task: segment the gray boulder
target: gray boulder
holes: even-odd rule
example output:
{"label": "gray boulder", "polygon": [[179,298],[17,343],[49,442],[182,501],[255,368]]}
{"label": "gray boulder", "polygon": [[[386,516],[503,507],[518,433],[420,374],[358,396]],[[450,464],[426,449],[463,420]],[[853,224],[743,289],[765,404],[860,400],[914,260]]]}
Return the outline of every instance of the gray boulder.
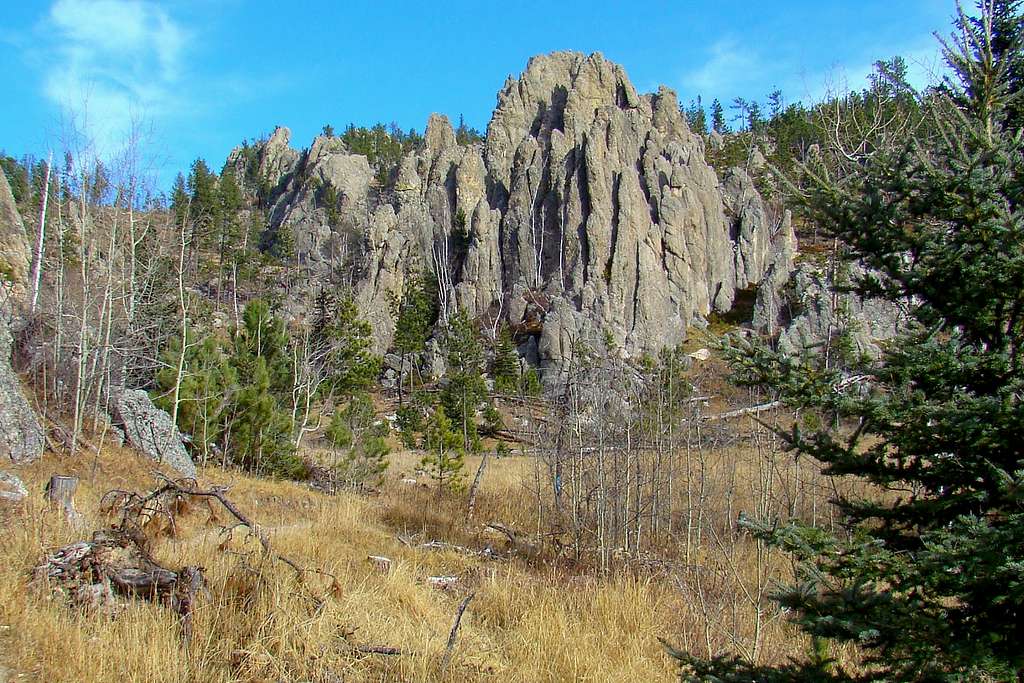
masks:
{"label": "gray boulder", "polygon": [[0,500],[12,502],[19,502],[25,499],[28,495],[28,491],[24,484],[18,477],[6,472],[0,471]]}
{"label": "gray boulder", "polygon": [[114,401],[114,416],[123,429],[129,444],[157,462],[164,463],[185,477],[195,478],[196,473],[195,466],[184,447],[181,434],[172,422],[169,414],[154,405],[146,392],[141,390],[124,390]]}
{"label": "gray boulder", "polygon": [[37,416],[24,395],[19,379],[10,365],[11,345],[12,340],[5,321],[0,315],[0,460],[8,460],[15,463],[27,463],[38,459],[42,454],[45,443],[45,436]]}

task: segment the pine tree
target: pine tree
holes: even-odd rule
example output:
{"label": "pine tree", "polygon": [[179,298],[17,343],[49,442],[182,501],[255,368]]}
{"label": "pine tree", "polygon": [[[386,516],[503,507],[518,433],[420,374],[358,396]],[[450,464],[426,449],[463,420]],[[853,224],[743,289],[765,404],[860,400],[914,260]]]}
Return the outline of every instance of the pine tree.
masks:
{"label": "pine tree", "polygon": [[183,174],[178,173],[175,179],[172,189],[170,209],[173,216],[176,229],[181,229],[188,223],[190,206],[190,197]]}
{"label": "pine tree", "polygon": [[509,329],[506,325],[502,330],[495,345],[492,373],[496,393],[513,394],[518,394],[520,387],[520,371],[518,354]]}
{"label": "pine tree", "polygon": [[[1024,0],[979,0],[978,5],[979,10],[983,10],[985,5],[991,3],[991,20],[990,24],[992,56],[996,65],[1006,71],[1003,79],[1007,93],[1024,93],[1024,54],[1021,49],[1020,42],[1024,33]],[[1006,124],[1011,130],[1024,126],[1024,103],[1018,95],[1005,106]],[[985,32],[985,27],[982,18],[972,17],[969,21],[976,32]]]}
{"label": "pine tree", "polygon": [[14,199],[16,203],[20,203],[26,199],[29,189],[29,175],[28,170],[12,157],[0,153],[0,166],[6,176]]}
{"label": "pine tree", "polygon": [[389,429],[386,421],[378,419],[373,404],[368,395],[361,393],[352,397],[344,409],[336,410],[326,432],[328,439],[336,453],[344,451],[344,457],[337,462],[335,467],[341,477],[347,481],[359,485],[366,484],[377,485],[388,466],[387,456],[390,451],[386,439]]}
{"label": "pine tree", "polygon": [[725,120],[724,109],[720,101],[716,97],[711,104],[711,120],[712,130],[720,134],[724,134],[730,131]]}
{"label": "pine tree", "polygon": [[[837,502],[849,533],[840,536],[798,523],[745,520],[755,533],[787,549],[797,561],[796,582],[778,597],[800,629],[814,640],[816,654],[809,663],[762,669],[733,658],[706,662],[676,651],[689,680],[712,681],[892,681],[1022,680],[1024,672],[1024,466],[1024,250],[1024,144],[1018,131],[1004,126],[1013,95],[988,38],[992,14],[983,7],[980,31],[961,15],[966,31],[949,43],[946,56],[956,78],[924,104],[935,126],[898,149],[880,149],[838,182],[813,172],[806,201],[813,216],[871,270],[858,284],[859,294],[906,303],[913,320],[880,360],[843,373],[806,359],[782,358],[760,344],[736,341],[730,355],[741,381],[770,387],[789,405],[822,413],[826,425],[843,424],[846,428],[794,429],[785,436],[795,451],[823,462],[827,474],[859,477],[874,486],[876,495],[845,494]],[[860,661],[848,672],[827,658],[827,642],[855,646]]]}
{"label": "pine tree", "polygon": [[219,204],[217,214],[219,222],[217,233],[219,257],[218,297],[222,292],[225,272],[232,264],[236,265],[239,257],[239,249],[242,239],[243,227],[240,213],[244,205],[244,199],[234,171],[231,167],[226,166],[222,172],[218,185],[218,194]]}
{"label": "pine tree", "polygon": [[457,491],[461,486],[465,477],[464,454],[462,446],[463,436],[454,429],[451,420],[447,417],[443,406],[438,406],[427,423],[424,434],[424,447],[428,452],[421,461],[421,465],[437,483],[437,494],[440,498],[445,491]]}
{"label": "pine tree", "polygon": [[230,424],[233,460],[241,466],[252,471],[286,478],[301,479],[307,475],[305,464],[294,455],[294,448],[291,438],[291,423],[288,415],[282,408],[272,390],[271,374],[265,357],[258,355],[252,367],[252,373],[239,391],[232,407],[233,418]]}
{"label": "pine tree", "polygon": [[211,238],[216,232],[215,228],[218,222],[219,212],[219,201],[217,185],[217,178],[210,170],[204,160],[198,159],[192,164],[187,182],[191,200],[191,213],[194,222],[196,235],[202,238],[204,243],[209,243]]}
{"label": "pine tree", "polygon": [[693,99],[684,111],[688,125],[693,132],[697,134],[703,135],[707,133],[707,118],[701,98],[699,94],[695,101]]}
{"label": "pine tree", "polygon": [[380,357],[372,351],[372,329],[369,323],[361,318],[357,304],[351,296],[346,296],[336,303],[323,292],[317,302],[312,339],[316,351],[315,356],[327,381],[324,388],[336,395],[348,397],[368,388],[380,373]]}
{"label": "pine tree", "polygon": [[451,319],[443,341],[447,367],[445,375],[447,381],[441,399],[448,413],[459,424],[463,437],[463,448],[476,450],[479,440],[475,416],[477,408],[486,395],[486,385],[482,376],[484,365],[484,354],[476,329],[464,311],[460,309]]}
{"label": "pine tree", "polygon": [[291,357],[288,348],[288,338],[282,321],[273,315],[267,302],[261,299],[256,299],[248,303],[243,311],[241,327],[233,332],[232,339],[233,352],[232,363],[242,380],[253,377],[257,360],[262,359],[268,375],[269,390],[283,401],[291,395],[292,383]]}
{"label": "pine tree", "polygon": [[438,314],[435,282],[426,271],[417,276],[409,279],[400,299],[393,306],[396,320],[393,347],[401,357],[399,383],[399,398],[400,404],[404,403],[404,380],[407,373],[407,360],[413,359],[411,364],[415,368],[417,364],[415,359],[424,349]]}
{"label": "pine tree", "polygon": [[[221,440],[227,418],[224,412],[228,399],[237,388],[237,376],[221,341],[212,335],[200,340],[194,339],[191,328],[186,349],[184,371],[178,394],[177,426],[185,434],[190,435],[190,446],[195,456],[205,460],[209,455],[211,446]],[[158,391],[154,396],[154,404],[170,413],[174,413],[171,396],[177,377],[177,364],[181,348],[181,339],[176,337],[171,339],[161,355],[162,367],[156,374],[155,379]]]}

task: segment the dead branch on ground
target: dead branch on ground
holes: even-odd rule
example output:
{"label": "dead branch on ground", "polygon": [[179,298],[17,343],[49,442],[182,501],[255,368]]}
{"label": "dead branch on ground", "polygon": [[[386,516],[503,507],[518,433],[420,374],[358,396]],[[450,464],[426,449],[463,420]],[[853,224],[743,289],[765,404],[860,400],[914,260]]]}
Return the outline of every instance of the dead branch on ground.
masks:
{"label": "dead branch on ground", "polygon": [[457,610],[453,626],[449,635],[441,665],[441,671],[444,672],[447,668],[453,652],[456,639],[463,615],[470,601],[475,597],[475,593],[469,593],[461,602]]}

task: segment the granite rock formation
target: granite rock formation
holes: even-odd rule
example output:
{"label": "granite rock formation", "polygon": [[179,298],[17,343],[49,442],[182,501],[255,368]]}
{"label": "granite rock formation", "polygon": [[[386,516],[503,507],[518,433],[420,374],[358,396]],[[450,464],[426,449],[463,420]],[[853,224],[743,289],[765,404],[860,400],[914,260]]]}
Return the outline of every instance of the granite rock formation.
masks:
{"label": "granite rock formation", "polygon": [[31,462],[41,457],[45,444],[45,436],[35,413],[23,392],[20,381],[10,365],[12,341],[4,316],[0,315],[0,461],[6,461],[18,464]]}
{"label": "granite rock formation", "polygon": [[[483,144],[460,145],[447,118],[431,115],[422,148],[403,158],[389,188],[378,187],[365,157],[348,153],[339,139],[319,136],[305,153],[290,149],[288,129],[280,128],[258,149],[259,175],[269,192],[270,229],[292,232],[298,261],[315,276],[350,285],[374,328],[379,349],[386,349],[394,332],[389,303],[409,276],[425,267],[438,274],[444,304],[463,307],[474,318],[508,320],[545,370],[564,368],[577,343],[610,338],[625,356],[636,357],[682,341],[691,323],[730,308],[738,290],[754,287],[770,273],[779,278],[791,266],[794,240],[788,214],[771,216],[747,175],[732,171],[721,180],[705,160],[703,139],[689,131],[672,90],[638,94],[622,68],[597,55],[562,52],[533,58],[520,78],[509,78],[502,89]],[[234,151],[228,163],[241,164],[242,150]],[[327,187],[335,205],[325,207]]]}
{"label": "granite rock formation", "polygon": [[753,328],[777,338],[778,349],[792,355],[818,351],[830,344],[834,347],[840,336],[845,336],[851,351],[876,358],[881,354],[880,343],[896,337],[908,322],[908,313],[893,302],[879,299],[865,299],[852,292],[834,289],[836,278],[848,284],[864,274],[863,267],[855,263],[843,263],[837,267],[830,260],[820,261],[806,259],[793,267],[792,272],[783,277],[770,271],[758,289],[753,318]]}
{"label": "granite rock formation", "polygon": [[[0,172],[0,288],[10,287],[16,297],[24,293],[29,271],[31,254],[22,219],[18,212],[6,175]],[[6,298],[5,293],[0,290],[0,298]],[[6,302],[0,301],[0,307]]]}

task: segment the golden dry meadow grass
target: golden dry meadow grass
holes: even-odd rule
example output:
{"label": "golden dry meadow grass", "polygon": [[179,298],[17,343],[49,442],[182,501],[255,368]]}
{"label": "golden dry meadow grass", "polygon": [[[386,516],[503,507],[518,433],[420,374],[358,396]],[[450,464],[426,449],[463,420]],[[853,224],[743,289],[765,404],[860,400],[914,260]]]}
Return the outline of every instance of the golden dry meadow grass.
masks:
{"label": "golden dry meadow grass", "polygon": [[[338,590],[322,575],[308,574],[301,583],[284,564],[261,558],[256,542],[239,534],[224,548],[218,529],[228,516],[197,504],[178,518],[174,535],[152,534],[154,559],[168,567],[203,565],[210,593],[196,610],[193,640],[183,643],[178,617],[163,605],[136,600],[115,617],[73,609],[42,586],[30,584],[31,571],[47,550],[82,539],[109,522],[100,516],[99,497],[111,488],[143,490],[153,487],[152,464],[124,449],[106,449],[100,457],[61,458],[51,455],[17,471],[33,493],[25,503],[0,509],[0,661],[11,681],[147,682],[316,681],[670,681],[675,671],[658,638],[698,652],[739,651],[755,637],[754,608],[741,598],[735,582],[753,582],[754,546],[740,539],[727,552],[709,541],[691,559],[695,574],[620,569],[601,577],[588,568],[556,562],[491,559],[454,550],[434,550],[417,547],[423,541],[439,540],[479,549],[489,542],[482,523],[493,519],[528,529],[532,518],[529,483],[536,465],[530,457],[494,459],[484,478],[476,520],[466,521],[464,497],[437,498],[433,489],[400,481],[414,475],[417,453],[396,453],[386,482],[377,496],[324,495],[298,484],[255,479],[222,469],[201,469],[201,483],[230,486],[228,496],[267,531],[274,549],[302,565],[335,575]],[[54,472],[82,478],[76,502],[85,519],[77,528],[43,505],[41,489]],[[772,662],[805,651],[779,617],[760,620],[760,656]],[[445,646],[459,602],[473,593],[448,665],[444,665]],[[458,587],[449,592],[430,587],[425,579],[442,575],[459,576]],[[366,556],[380,554],[394,560],[390,572],[380,573]],[[400,648],[402,655],[387,655],[359,652],[365,646]],[[471,458],[466,464],[471,478],[479,461]]]}

